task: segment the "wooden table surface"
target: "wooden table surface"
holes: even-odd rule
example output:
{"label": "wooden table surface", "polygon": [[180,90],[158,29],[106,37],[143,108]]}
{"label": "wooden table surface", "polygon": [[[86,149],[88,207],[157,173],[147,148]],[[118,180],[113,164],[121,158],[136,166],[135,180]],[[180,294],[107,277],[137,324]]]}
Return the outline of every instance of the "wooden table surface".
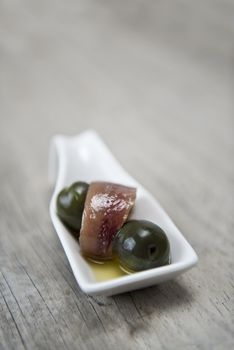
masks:
{"label": "wooden table surface", "polygon": [[[0,3],[0,230],[0,349],[117,349],[208,349],[217,350],[233,348],[234,344],[234,266],[233,262],[234,228],[234,136],[233,116],[234,46],[234,2],[226,0],[208,1],[187,1],[119,0],[20,1],[8,0]],[[55,133],[76,134],[88,128],[96,129],[128,172],[152,192],[184,234],[199,255],[199,265],[175,280],[149,288],[111,297],[89,297],[80,291],[50,220],[48,207],[52,189],[48,186],[47,167],[49,140]]]}

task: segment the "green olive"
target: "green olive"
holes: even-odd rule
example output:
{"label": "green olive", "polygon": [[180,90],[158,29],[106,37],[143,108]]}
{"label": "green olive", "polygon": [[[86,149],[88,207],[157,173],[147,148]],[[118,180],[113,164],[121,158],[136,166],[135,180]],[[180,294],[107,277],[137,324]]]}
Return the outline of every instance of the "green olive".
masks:
{"label": "green olive", "polygon": [[132,271],[139,271],[161,266],[166,265],[170,263],[170,246],[169,241],[164,231],[158,226],[150,221],[142,220],[132,220],[128,222],[120,229],[115,237],[113,244],[113,251],[119,261],[119,264],[125,269]]}
{"label": "green olive", "polygon": [[89,185],[84,182],[75,182],[69,187],[64,189],[58,194],[57,199],[57,213],[62,222],[70,229],[75,231],[79,231],[81,227],[81,223],[85,200]]}

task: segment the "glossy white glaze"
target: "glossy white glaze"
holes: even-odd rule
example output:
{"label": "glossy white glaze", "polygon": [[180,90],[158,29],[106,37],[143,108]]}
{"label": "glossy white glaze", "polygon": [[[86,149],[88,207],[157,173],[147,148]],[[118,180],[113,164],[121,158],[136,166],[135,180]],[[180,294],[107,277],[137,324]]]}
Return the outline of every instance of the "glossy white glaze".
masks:
{"label": "glossy white glaze", "polygon": [[[81,289],[86,293],[93,295],[111,295],[156,284],[175,277],[195,265],[198,259],[195,252],[159,204],[148,191],[147,191],[133,178],[125,171],[111,153],[95,131],[89,130],[75,137],[71,137],[60,135],[54,137],[51,142],[49,165],[49,175],[51,183],[56,185],[54,191],[50,205],[50,213],[53,224],[62,244],[76,279]],[[96,181],[106,181],[123,184],[124,185],[137,188],[137,194],[135,207],[129,218],[150,220],[160,226],[167,234],[171,248],[171,264],[169,265],[144,271],[102,282],[97,282],[94,277],[87,263],[80,253],[80,248],[78,243],[66,229],[57,216],[56,211],[56,197],[59,191],[64,187],[78,180],[87,182]]]}

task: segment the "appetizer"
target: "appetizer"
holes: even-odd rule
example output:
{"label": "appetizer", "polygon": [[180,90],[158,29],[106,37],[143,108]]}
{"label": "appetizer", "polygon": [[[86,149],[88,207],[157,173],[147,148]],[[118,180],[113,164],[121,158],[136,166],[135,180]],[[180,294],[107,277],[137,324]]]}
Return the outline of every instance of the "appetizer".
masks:
{"label": "appetizer", "polygon": [[70,229],[79,233],[81,226],[82,217],[83,213],[85,200],[89,186],[86,182],[76,182],[67,188],[65,188],[58,194],[57,199],[57,214],[63,223]]}
{"label": "appetizer", "polygon": [[57,214],[66,227],[76,233],[76,237],[79,241],[81,252],[85,257],[93,259],[95,261],[103,261],[113,259],[118,262],[121,269],[128,273],[140,271],[166,265],[170,263],[170,246],[169,241],[164,231],[158,226],[150,221],[142,220],[133,220],[127,221],[130,213],[134,206],[136,199],[136,188],[108,182],[93,182],[89,184],[82,182],[76,182],[69,187],[62,190],[57,197]]}
{"label": "appetizer", "polygon": [[158,226],[150,221],[142,220],[131,220],[124,225],[118,232],[113,243],[113,249],[121,267],[129,271],[140,271],[169,264],[170,256],[170,247],[168,239],[164,231]]}
{"label": "appetizer", "polygon": [[112,242],[116,234],[126,221],[135,202],[136,194],[136,189],[131,187],[105,182],[94,182],[90,184],[87,194],[82,220],[82,224],[80,232],[80,243],[81,251],[87,256],[94,258],[109,259],[112,255]]}

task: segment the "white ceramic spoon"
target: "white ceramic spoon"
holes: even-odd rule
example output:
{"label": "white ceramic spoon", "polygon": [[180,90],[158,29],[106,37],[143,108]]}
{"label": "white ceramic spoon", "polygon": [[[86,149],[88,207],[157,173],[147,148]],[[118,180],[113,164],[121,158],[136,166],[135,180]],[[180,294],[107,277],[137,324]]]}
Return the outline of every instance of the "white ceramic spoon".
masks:
{"label": "white ceramic spoon", "polygon": [[[133,178],[125,171],[111,153],[95,131],[90,130],[74,137],[59,135],[54,137],[51,142],[49,164],[49,176],[51,183],[56,185],[50,204],[50,213],[53,224],[62,244],[70,264],[75,277],[81,289],[86,293],[90,295],[111,295],[145,287],[162,282],[175,277],[195,265],[198,259],[195,252],[168,216],[151,194],[147,191]],[[79,244],[73,237],[59,219],[56,213],[56,197],[60,190],[76,181],[80,181],[91,182],[96,180],[112,182],[137,187],[137,197],[135,207],[131,218],[149,220],[160,226],[166,233],[170,241],[171,253],[171,264],[166,266],[156,268],[124,276],[101,282],[95,280],[95,276],[86,261],[80,253]]]}

